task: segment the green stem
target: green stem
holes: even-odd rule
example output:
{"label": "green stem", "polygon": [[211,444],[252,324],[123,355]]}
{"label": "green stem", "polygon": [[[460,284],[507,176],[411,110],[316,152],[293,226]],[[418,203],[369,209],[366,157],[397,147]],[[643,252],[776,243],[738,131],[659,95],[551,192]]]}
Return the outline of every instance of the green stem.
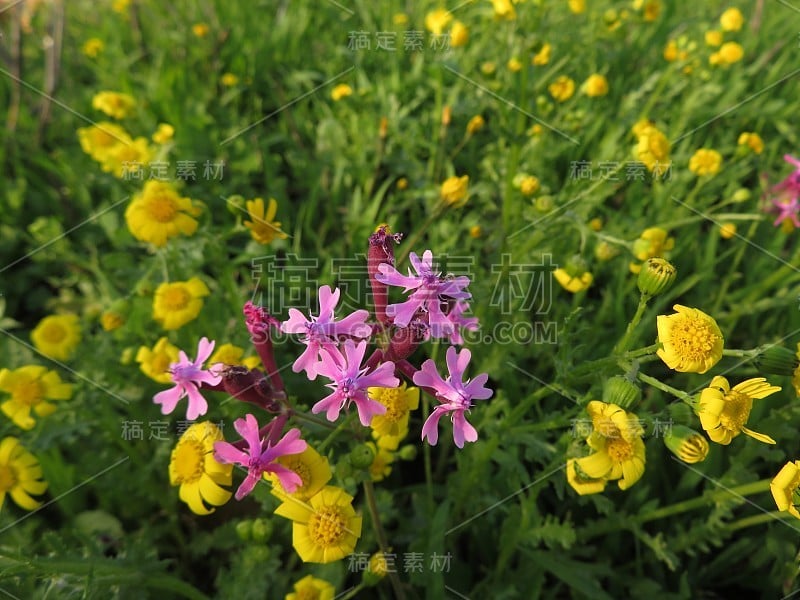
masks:
{"label": "green stem", "polygon": [[751,359],[755,358],[764,351],[764,348],[759,347],[754,349],[749,350],[735,349],[723,349],[723,356],[729,356],[734,357]]}
{"label": "green stem", "polygon": [[[365,480],[363,484],[368,507],[380,550],[384,555],[389,554],[390,550],[384,529],[381,523],[375,499],[374,486],[372,480]],[[396,571],[391,570],[386,572],[394,591],[395,597],[401,600],[405,600],[405,594]]]}
{"label": "green stem", "polygon": [[404,241],[404,249],[399,254],[396,259],[396,265],[398,265],[404,261],[408,255],[410,251],[414,247],[416,243],[427,231],[432,224],[440,215],[445,205],[441,202],[439,202],[429,216],[420,227],[414,229],[413,233]]}
{"label": "green stem", "polygon": [[616,345],[613,350],[613,354],[620,354],[626,350],[631,340],[631,338],[635,329],[639,324],[649,301],[652,296],[641,293],[635,314],[629,323],[623,336]]}
{"label": "green stem", "polygon": [[[423,447],[423,455],[426,486],[426,493],[429,513],[433,515],[434,507],[433,480],[432,468],[431,449],[430,444],[424,442]],[[427,394],[422,394],[423,414],[427,417],[430,413],[430,401]]]}
{"label": "green stem", "polygon": [[322,441],[316,449],[318,453],[322,454],[324,451],[342,431],[346,429],[349,425],[351,421],[351,416],[342,421],[330,434],[326,439]]}
{"label": "green stem", "polygon": [[637,378],[645,383],[677,398],[684,402],[691,407],[694,407],[695,403],[694,397],[682,391],[663,383],[657,379],[654,378],[643,373],[637,373]]}
{"label": "green stem", "polygon": [[300,412],[296,412],[292,411],[291,417],[295,419],[304,421],[335,431],[337,431],[338,428],[330,422],[308,414]]}
{"label": "green stem", "polygon": [[778,511],[774,511],[763,514],[755,515],[741,519],[728,524],[726,529],[731,532],[732,532],[752,526],[771,522],[777,520],[792,519],[796,518],[787,512]]}
{"label": "green stem", "polygon": [[352,598],[355,598],[358,593],[363,590],[366,586],[362,581],[359,585],[352,589],[347,593],[343,596],[337,598],[337,600],[348,600]]}

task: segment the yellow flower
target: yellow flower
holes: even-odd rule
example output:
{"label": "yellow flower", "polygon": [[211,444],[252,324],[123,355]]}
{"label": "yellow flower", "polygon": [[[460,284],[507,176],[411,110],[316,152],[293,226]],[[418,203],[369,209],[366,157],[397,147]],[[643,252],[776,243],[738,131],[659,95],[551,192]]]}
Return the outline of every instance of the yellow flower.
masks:
{"label": "yellow flower", "polygon": [[131,0],[113,0],[112,6],[112,10],[118,14],[122,14],[126,12]]}
{"label": "yellow flower", "polygon": [[551,96],[558,102],[565,102],[573,96],[575,88],[575,82],[567,76],[561,75],[555,81],[548,86],[548,90]]}
{"label": "yellow flower", "polygon": [[605,262],[611,260],[619,254],[619,250],[617,248],[605,241],[601,241],[595,248],[594,254],[596,258],[600,261]]}
{"label": "yellow flower", "polygon": [[179,356],[179,349],[170,343],[166,337],[161,337],[152,349],[142,346],[138,350],[135,360],[140,364],[141,371],[156,382],[166,384],[171,382],[172,378],[169,369],[171,363],[178,362]]}
{"label": "yellow flower", "polygon": [[749,379],[731,388],[726,378],[716,375],[712,380],[710,386],[701,392],[696,412],[704,429],[712,441],[726,446],[741,432],[762,442],[772,444],[776,443],[771,437],[751,430],[744,426],[749,417],[754,399],[761,399],[781,390],[780,386],[771,386],[763,377]]}
{"label": "yellow flower", "polygon": [[744,55],[744,51],[741,45],[736,42],[727,42],[722,45],[718,51],[712,54],[709,58],[710,64],[715,65],[724,65],[722,66],[733,64],[741,60]]}
{"label": "yellow flower", "polygon": [[456,20],[453,24],[450,31],[450,45],[453,47],[461,47],[467,44],[469,37],[469,29],[460,21]]}
{"label": "yellow flower", "polygon": [[233,87],[238,83],[239,79],[234,73],[226,72],[221,76],[220,81],[223,86],[228,87]]}
{"label": "yellow flower", "polygon": [[531,196],[537,192],[540,188],[540,182],[538,178],[534,176],[526,176],[521,179],[520,184],[520,189],[521,193],[525,196]]}
{"label": "yellow flower", "polygon": [[402,177],[397,180],[397,189],[401,191],[402,191],[408,188],[408,179],[404,177]]}
{"label": "yellow flower", "polygon": [[663,58],[669,62],[673,62],[677,59],[679,54],[677,42],[674,40],[669,40],[663,51]]}
{"label": "yellow flower", "polygon": [[456,176],[449,177],[441,184],[440,193],[440,197],[447,206],[454,207],[461,207],[466,203],[468,196],[468,188],[469,176],[465,175],[460,177]]}
{"label": "yellow flower", "polygon": [[553,271],[553,275],[561,286],[567,291],[573,293],[584,291],[593,283],[593,275],[587,271],[579,275],[577,274],[571,275],[566,269],[558,268]]}
{"label": "yellow flower", "polygon": [[616,405],[592,400],[587,406],[587,411],[592,420],[593,430],[586,442],[595,452],[588,456],[576,459],[574,465],[589,479],[617,480],[619,488],[623,490],[628,489],[641,478],[645,468],[645,447],[642,439],[643,430],[637,418]]}
{"label": "yellow flower", "polygon": [[775,477],[770,484],[770,490],[779,510],[788,512],[795,517],[800,519],[800,512],[797,511],[800,504],[800,492],[797,491],[800,486],[800,461],[787,462]]}
{"label": "yellow flower", "polygon": [[385,577],[389,569],[387,559],[382,552],[378,551],[370,557],[368,565],[367,572],[379,580],[384,577]]}
{"label": "yellow flower", "polygon": [[81,329],[77,315],[71,314],[63,314],[59,315],[53,315],[43,318],[34,329],[31,334],[31,340],[38,351],[50,358],[64,361],[70,358],[81,339]]}
{"label": "yellow flower", "polygon": [[648,128],[639,136],[637,145],[635,149],[636,158],[643,163],[644,163],[647,169],[655,174],[662,174],[668,168],[670,152],[670,144],[665,135],[654,126]]}
{"label": "yellow flower", "polygon": [[536,137],[540,136],[544,132],[544,128],[539,124],[535,124],[531,126],[531,127],[527,132],[528,135]]}
{"label": "yellow flower", "polygon": [[310,444],[302,453],[282,456],[277,459],[280,464],[297,474],[302,480],[302,484],[291,494],[287,493],[282,486],[279,478],[273,473],[264,473],[264,478],[272,483],[271,493],[282,501],[305,502],[319,492],[332,478],[332,472],[326,457],[319,454]]}
{"label": "yellow flower", "polygon": [[689,170],[698,176],[715,175],[720,171],[722,163],[722,158],[718,151],[711,149],[701,148],[696,151],[689,161]]}
{"label": "yellow flower", "polygon": [[68,400],[72,394],[72,385],[62,382],[58,374],[54,371],[49,371],[44,366],[30,365],[11,371],[7,369],[0,370],[0,390],[9,394],[10,398],[4,401],[0,406],[0,410],[18,426],[27,431],[34,427],[35,421],[31,415],[31,411],[35,412],[37,416],[42,417],[48,416],[56,410],[56,406],[46,400]]}
{"label": "yellow flower", "polygon": [[352,506],[352,497],[343,490],[332,486],[327,486],[303,504],[292,499],[284,502],[275,510],[275,514],[293,520],[293,546],[303,562],[327,563],[339,560],[352,553],[361,534],[362,518],[356,514]]}
{"label": "yellow flower", "polygon": [[582,14],[586,9],[586,0],[568,0],[569,10],[574,14]]}
{"label": "yellow flower", "polygon": [[186,429],[172,452],[169,467],[170,485],[180,486],[179,495],[180,499],[187,504],[192,512],[199,515],[210,515],[215,509],[206,506],[222,506],[230,499],[232,492],[220,486],[231,486],[233,464],[219,464],[214,457],[214,442],[224,440],[222,432],[216,425],[210,422],[200,422],[192,425]]}
{"label": "yellow flower", "polygon": [[659,0],[650,0],[644,4],[643,15],[643,19],[647,22],[651,22],[655,21],[658,17],[661,11],[661,4]]}
{"label": "yellow flower", "polygon": [[596,217],[591,219],[588,225],[591,230],[598,232],[602,230],[603,226],[603,221],[600,217]]}
{"label": "yellow flower", "polygon": [[764,144],[762,139],[757,132],[743,132],[738,139],[738,145],[742,146],[746,146],[756,154],[761,154],[764,148]]}
{"label": "yellow flower", "polygon": [[251,369],[257,366],[260,362],[260,358],[256,356],[243,358],[244,349],[229,343],[225,343],[217,347],[213,353],[206,362],[208,368],[215,364],[220,363],[227,365],[244,366]]}
{"label": "yellow flower", "polygon": [[496,69],[496,64],[492,61],[486,61],[481,64],[481,72],[485,75],[489,76],[495,73]]}
{"label": "yellow flower", "polygon": [[251,220],[249,221],[244,221],[244,225],[250,230],[251,236],[256,242],[266,245],[277,239],[285,239],[289,236],[281,230],[281,223],[273,220],[277,212],[277,201],[270,197],[268,207],[265,209],[263,198],[256,198],[245,203]]}
{"label": "yellow flower", "polygon": [[723,350],[724,338],[715,320],[700,310],[675,304],[673,308],[677,313],[670,315],[658,315],[657,320],[658,341],[664,346],[655,352],[670,369],[680,372],[705,373],[721,359]]}
{"label": "yellow flower", "polygon": [[717,47],[721,45],[723,40],[723,36],[721,31],[716,30],[710,30],[705,33],[704,38],[706,45],[713,47]]}
{"label": "yellow flower", "polygon": [[666,446],[675,456],[684,462],[690,464],[695,464],[705,460],[709,451],[709,445],[704,436],[698,432],[683,425],[674,425],[663,439]]}
{"label": "yellow flower", "polygon": [[578,468],[577,459],[572,458],[567,460],[566,470],[567,482],[579,495],[586,495],[604,492],[607,481],[606,479],[596,479],[588,477]]}
{"label": "yellow flower", "polygon": [[316,578],[310,574],[306,576],[294,584],[294,592],[286,595],[284,600],[334,600],[335,590],[333,585],[324,580]]}
{"label": "yellow flower", "polygon": [[331,97],[334,101],[338,101],[345,97],[352,95],[353,91],[350,85],[344,83],[336,85],[331,92]]}
{"label": "yellow flower", "polygon": [[373,461],[369,467],[370,477],[373,482],[377,482],[381,481],[391,473],[391,465],[394,460],[394,455],[389,450],[377,446],[371,442],[365,443],[370,447],[373,452]]}
{"label": "yellow flower", "polygon": [[480,238],[482,235],[482,227],[479,225],[472,225],[469,230],[469,234],[471,238],[476,239]]}
{"label": "yellow flower", "polygon": [[397,13],[393,15],[393,23],[396,25],[402,26],[407,24],[409,20],[407,15],[404,13]]}
{"label": "yellow flower", "polygon": [[103,91],[96,94],[92,100],[92,107],[103,112],[109,116],[116,119],[122,119],[130,115],[136,105],[135,101],[132,96],[123,93],[108,91]]}
{"label": "yellow flower", "polygon": [[588,78],[584,84],[585,94],[590,97],[598,97],[605,96],[608,92],[609,89],[607,80],[602,74],[593,74]]}
{"label": "yellow flower", "polygon": [[42,495],[47,489],[47,484],[42,478],[42,470],[37,459],[21,445],[18,439],[13,437],[5,437],[0,444],[0,509],[1,511],[7,492],[16,504],[26,510],[34,510],[42,504],[34,499],[29,494]]}
{"label": "yellow flower", "polygon": [[512,72],[519,72],[522,68],[522,64],[520,60],[515,57],[513,57],[508,60],[507,64],[507,68]]}
{"label": "yellow flower", "polygon": [[424,21],[426,28],[435,35],[441,35],[452,20],[452,14],[445,8],[438,8],[426,14]]}
{"label": "yellow flower", "polygon": [[730,239],[735,236],[737,231],[737,227],[735,223],[730,222],[721,224],[719,228],[719,232],[720,236],[724,239]]}
{"label": "yellow flower", "polygon": [[196,318],[203,306],[203,297],[210,294],[208,287],[199,279],[194,277],[187,281],[160,284],[155,292],[153,306],[153,318],[160,323],[165,330],[175,330]]}
{"label": "yellow flower", "polygon": [[84,55],[90,58],[95,58],[103,51],[104,47],[104,43],[100,39],[96,38],[89,38],[83,45],[81,50]]}
{"label": "yellow flower", "polygon": [[[656,227],[645,229],[638,239],[633,242],[633,254],[639,261],[644,261],[650,258],[654,258],[665,257],[674,247],[675,242],[674,238],[668,236],[668,232],[662,228]],[[639,273],[639,266],[635,269],[630,269],[635,273]]]}
{"label": "yellow flower", "polygon": [[125,219],[130,232],[137,240],[150,243],[157,247],[164,247],[169,239],[181,235],[189,236],[195,233],[198,223],[194,217],[200,214],[200,208],[193,205],[192,199],[181,197],[169,182],[150,180],[145,183],[143,191],[135,195],[125,212]]}
{"label": "yellow flower", "polygon": [[494,12],[494,18],[497,20],[512,20],[516,19],[516,13],[511,0],[491,0]]}
{"label": "yellow flower", "polygon": [[165,123],[160,123],[155,133],[153,134],[152,139],[155,143],[163,145],[172,139],[174,135],[174,127],[170,125]]}
{"label": "yellow flower", "polygon": [[100,318],[101,325],[104,331],[109,332],[120,328],[125,322],[125,316],[110,310],[105,310],[102,314]]}
{"label": "yellow flower", "polygon": [[374,416],[370,424],[371,428],[381,436],[397,436],[407,427],[410,411],[418,408],[420,396],[420,389],[413,387],[407,388],[404,382],[398,387],[393,388],[377,387],[368,388],[368,394],[369,398],[378,402],[387,408],[384,414]]}
{"label": "yellow flower", "polygon": [[735,8],[730,8],[723,12],[720,18],[720,24],[723,30],[729,32],[740,30],[744,23],[744,18],[740,10],[734,7]]}
{"label": "yellow flower", "polygon": [[195,36],[199,38],[205,37],[209,33],[210,29],[206,23],[197,23],[192,26],[192,31]]}
{"label": "yellow flower", "polygon": [[107,157],[109,151],[119,144],[127,144],[132,141],[128,133],[119,125],[109,122],[100,122],[98,124],[83,128],[79,128],[77,131],[82,150],[96,161],[101,162]]}
{"label": "yellow flower", "polygon": [[549,43],[544,43],[540,49],[537,53],[533,55],[532,60],[532,64],[535,66],[542,66],[548,64],[550,60],[552,47]]}
{"label": "yellow flower", "polygon": [[485,126],[485,122],[484,118],[480,115],[474,115],[470,120],[467,125],[466,130],[469,135],[473,135]]}
{"label": "yellow flower", "polygon": [[101,167],[103,171],[111,173],[116,177],[120,179],[130,176],[137,168],[140,169],[150,161],[154,155],[154,153],[146,138],[139,137],[134,140],[130,140],[126,142],[121,142],[109,148],[101,162]]}

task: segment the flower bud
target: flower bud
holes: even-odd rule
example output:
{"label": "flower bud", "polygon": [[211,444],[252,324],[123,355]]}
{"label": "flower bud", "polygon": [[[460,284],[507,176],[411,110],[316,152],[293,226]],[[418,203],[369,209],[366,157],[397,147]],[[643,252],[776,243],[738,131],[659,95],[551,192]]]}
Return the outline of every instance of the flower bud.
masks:
{"label": "flower bud", "polygon": [[757,356],[754,361],[760,373],[791,376],[800,365],[797,355],[789,349],[778,345],[769,348]]}
{"label": "flower bud", "polygon": [[672,402],[666,407],[669,414],[669,420],[673,423],[687,425],[694,422],[695,416],[691,407],[684,402]]}
{"label": "flower bud", "polygon": [[605,381],[603,389],[603,402],[610,404],[614,404],[626,410],[640,400],[641,396],[641,392],[640,388],[626,377],[617,375],[610,378]]}
{"label": "flower bud", "polygon": [[222,386],[227,393],[239,400],[257,405],[271,412],[280,412],[280,406],[273,396],[276,392],[273,389],[268,378],[257,369],[251,370],[246,367],[237,365],[226,367],[222,373]]}
{"label": "flower bud", "polygon": [[643,264],[639,272],[638,279],[638,288],[642,294],[650,296],[655,296],[662,293],[671,287],[677,276],[677,270],[670,262],[665,259],[656,257],[647,259]]}
{"label": "flower bud", "polygon": [[369,445],[365,444],[357,444],[351,451],[349,455],[350,462],[355,469],[365,469],[371,466],[375,456],[375,453]]}
{"label": "flower bud", "polygon": [[397,455],[401,460],[410,461],[414,460],[418,453],[417,446],[411,444],[407,444],[399,449]]}
{"label": "flower bud", "polygon": [[706,457],[709,451],[709,444],[703,435],[688,427],[680,425],[676,425],[671,428],[671,432],[664,437],[664,442],[668,449],[677,457],[684,462],[691,464],[702,462]]}
{"label": "flower bud", "polygon": [[393,267],[395,262],[394,251],[394,244],[399,243],[402,238],[402,233],[392,234],[388,226],[382,223],[369,238],[367,260],[368,272],[372,293],[374,312],[377,321],[383,324],[387,323],[386,308],[388,301],[388,286],[376,279],[380,264],[387,264]]}
{"label": "flower bud", "polygon": [[418,321],[412,321],[408,326],[402,328],[398,327],[394,328],[390,344],[384,357],[386,361],[396,361],[404,359],[411,355],[425,339],[426,326]]}
{"label": "flower bud", "polygon": [[238,194],[230,196],[226,199],[226,207],[229,212],[236,216],[247,215],[248,213],[246,206],[246,201],[244,197]]}
{"label": "flower bud", "polygon": [[253,521],[249,520],[244,520],[236,523],[235,530],[237,535],[241,541],[249,541],[251,537]]}
{"label": "flower bud", "polygon": [[252,523],[251,532],[251,539],[255,542],[260,543],[264,543],[268,541],[273,531],[273,525],[270,520],[262,518],[257,518]]}
{"label": "flower bud", "polygon": [[751,191],[745,188],[739,188],[732,196],[732,200],[738,203],[748,201],[751,197]]}
{"label": "flower bud", "polygon": [[363,581],[368,586],[373,586],[380,582],[386,575],[388,571],[388,566],[386,558],[382,552],[378,551],[370,557],[368,565],[363,574]]}

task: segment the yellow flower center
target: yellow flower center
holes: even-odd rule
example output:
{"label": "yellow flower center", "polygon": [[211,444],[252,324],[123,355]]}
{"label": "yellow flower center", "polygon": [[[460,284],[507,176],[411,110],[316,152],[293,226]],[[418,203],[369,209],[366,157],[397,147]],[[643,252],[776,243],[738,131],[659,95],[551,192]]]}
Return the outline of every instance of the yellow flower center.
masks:
{"label": "yellow flower center", "polygon": [[614,463],[621,463],[631,458],[634,453],[632,445],[621,437],[617,437],[609,440],[607,443],[606,449],[609,456]]}
{"label": "yellow flower center", "polygon": [[320,591],[312,586],[304,587],[296,591],[295,596],[297,600],[319,600],[320,596]]}
{"label": "yellow flower center", "polygon": [[[284,466],[297,474],[302,479],[302,484],[296,488],[295,493],[300,493],[306,489],[312,478],[312,472],[308,464],[301,459],[295,458],[280,461]],[[280,486],[280,480],[276,478],[276,480]]]}
{"label": "yellow flower center", "polygon": [[14,400],[22,404],[33,406],[39,403],[42,399],[45,391],[41,383],[35,379],[30,381],[26,381],[23,385],[17,385],[13,395]]}
{"label": "yellow flower center", "polygon": [[163,300],[167,310],[174,311],[184,310],[191,299],[190,293],[182,286],[171,286],[163,293]]}
{"label": "yellow flower center", "polygon": [[159,195],[149,200],[147,208],[149,214],[151,218],[161,223],[168,223],[173,221],[178,211],[178,207],[173,198],[163,195]]}
{"label": "yellow flower center", "polygon": [[17,474],[14,468],[10,465],[0,465],[0,493],[10,492],[16,486],[18,479]]}
{"label": "yellow flower center", "polygon": [[202,476],[203,470],[205,452],[202,443],[196,439],[184,438],[176,446],[172,459],[176,476],[176,480],[179,484],[196,482]]}
{"label": "yellow flower center", "polygon": [[381,388],[381,392],[378,395],[377,400],[386,407],[386,412],[381,416],[391,423],[399,423],[409,411],[408,402],[406,391],[399,388]]}
{"label": "yellow flower center", "polygon": [[49,344],[60,344],[67,336],[67,331],[59,322],[51,322],[44,325],[41,330],[40,334],[42,339]]}
{"label": "yellow flower center", "polygon": [[326,548],[338,546],[341,540],[346,533],[346,520],[339,507],[335,506],[326,506],[316,511],[311,517],[308,522],[308,529],[309,535],[312,541],[316,546]]}
{"label": "yellow flower center", "polygon": [[154,373],[164,373],[168,371],[171,361],[169,356],[165,354],[159,354],[154,356],[151,362],[152,369]]}
{"label": "yellow flower center", "polygon": [[703,320],[689,316],[682,315],[680,319],[676,319],[670,333],[670,341],[679,355],[693,361],[699,361],[710,355],[715,345],[720,339],[707,322]]}
{"label": "yellow flower center", "polygon": [[719,418],[722,425],[726,430],[739,432],[747,421],[752,407],[752,399],[748,396],[739,392],[731,391],[724,397],[725,403],[724,408]]}

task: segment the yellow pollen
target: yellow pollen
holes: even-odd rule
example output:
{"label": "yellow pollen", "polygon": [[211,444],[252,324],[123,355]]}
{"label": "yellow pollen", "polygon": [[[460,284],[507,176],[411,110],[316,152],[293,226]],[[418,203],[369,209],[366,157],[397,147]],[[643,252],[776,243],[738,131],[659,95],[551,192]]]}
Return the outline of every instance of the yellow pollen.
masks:
{"label": "yellow pollen", "polygon": [[196,482],[202,476],[205,452],[201,441],[188,438],[180,441],[174,451],[173,460],[176,476],[176,480],[179,484]]}
{"label": "yellow pollen", "polygon": [[311,517],[308,522],[308,531],[311,539],[316,546],[326,548],[338,546],[346,531],[346,525],[345,520],[337,506],[327,506],[316,511]]}
{"label": "yellow pollen", "polygon": [[730,391],[724,398],[725,404],[722,412],[719,418],[721,424],[726,430],[739,432],[747,421],[752,408],[752,399],[746,395],[735,391]]}
{"label": "yellow pollen", "polygon": [[295,598],[298,600],[319,600],[319,590],[311,587],[305,587],[295,593]]}
{"label": "yellow pollen", "polygon": [[633,449],[631,444],[620,437],[609,440],[606,447],[608,455],[614,463],[621,463],[631,458],[634,454]]}
{"label": "yellow pollen", "polygon": [[16,386],[13,394],[13,398],[20,403],[30,406],[33,406],[39,403],[42,399],[44,395],[44,391],[42,384],[37,380],[31,380],[33,381],[28,381],[21,385]]}
{"label": "yellow pollen", "polygon": [[191,299],[191,296],[187,290],[182,286],[171,286],[164,293],[163,299],[167,309],[170,310],[184,310]]}
{"label": "yellow pollen", "polygon": [[42,338],[48,343],[53,344],[59,344],[67,337],[67,333],[63,326],[59,323],[48,323],[42,328],[41,333]]}
{"label": "yellow pollen", "polygon": [[405,391],[397,388],[383,388],[379,394],[377,400],[387,408],[386,412],[383,416],[388,422],[397,423],[409,412],[407,396]]}
{"label": "yellow pollen", "polygon": [[691,360],[700,360],[707,356],[711,353],[715,343],[719,340],[719,336],[713,332],[709,324],[701,320],[690,317],[684,317],[675,323],[671,331],[671,342],[680,356],[689,358]]}
{"label": "yellow pollen", "polygon": [[10,492],[16,485],[18,478],[15,469],[9,465],[0,465],[0,493]]}
{"label": "yellow pollen", "polygon": [[151,199],[148,203],[148,213],[153,219],[161,223],[168,223],[173,221],[178,211],[178,208],[172,198],[159,195]]}

